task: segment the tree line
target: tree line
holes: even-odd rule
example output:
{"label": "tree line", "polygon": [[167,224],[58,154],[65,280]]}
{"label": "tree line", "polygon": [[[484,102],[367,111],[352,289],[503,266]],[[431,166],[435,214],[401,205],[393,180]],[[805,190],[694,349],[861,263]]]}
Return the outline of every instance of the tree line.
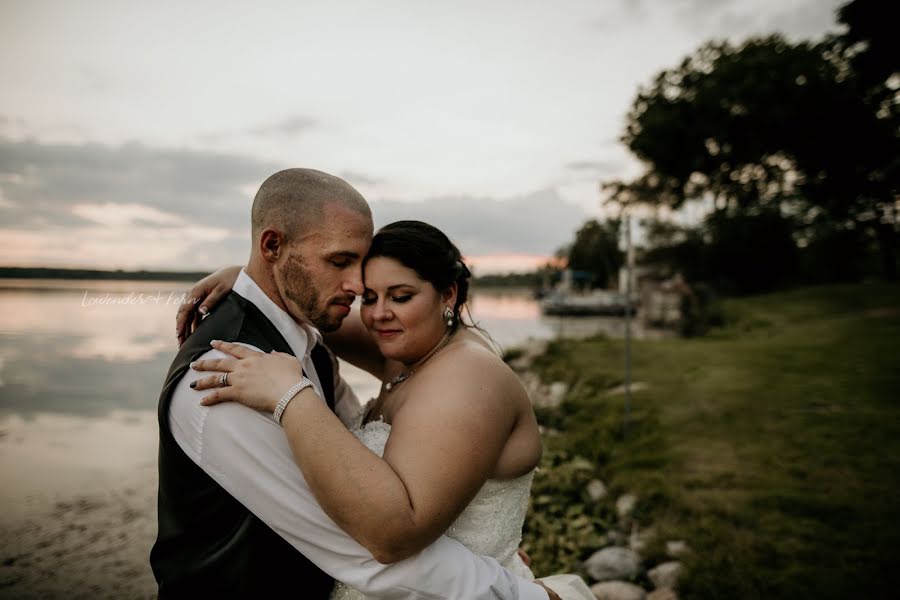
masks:
{"label": "tree line", "polygon": [[[900,18],[900,3],[871,0],[854,0],[837,9],[841,30],[818,41],[791,42],[779,35],[751,38],[740,44],[709,41],[675,67],[663,71],[639,90],[629,111],[621,140],[642,163],[645,170],[635,179],[602,182],[607,207],[655,216],[644,220],[646,236],[638,260],[665,273],[680,272],[690,280],[708,282],[725,293],[756,293],[795,283],[855,281],[874,276],[897,281],[900,142],[900,40],[894,29]],[[577,233],[571,246],[562,250],[572,268],[591,271],[599,283],[611,281],[623,261],[619,242],[621,219],[587,222]],[[706,207],[706,216],[695,225],[677,225],[663,216],[695,202]]]}

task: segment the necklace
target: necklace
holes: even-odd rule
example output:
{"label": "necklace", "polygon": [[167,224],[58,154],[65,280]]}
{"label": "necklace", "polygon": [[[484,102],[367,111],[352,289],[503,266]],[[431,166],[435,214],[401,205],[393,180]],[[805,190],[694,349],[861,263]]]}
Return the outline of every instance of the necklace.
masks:
{"label": "necklace", "polygon": [[456,328],[455,328],[447,334],[441,343],[432,350],[425,358],[421,360],[417,366],[407,373],[401,373],[395,377],[389,382],[385,384],[385,391],[390,392],[397,386],[408,379],[430,359],[445,347],[446,347],[456,332]]}

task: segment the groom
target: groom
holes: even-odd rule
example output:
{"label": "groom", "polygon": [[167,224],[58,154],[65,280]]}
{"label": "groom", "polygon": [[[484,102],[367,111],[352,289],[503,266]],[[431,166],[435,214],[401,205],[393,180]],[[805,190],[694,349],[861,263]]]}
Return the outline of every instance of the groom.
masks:
{"label": "groom", "polygon": [[239,598],[274,597],[327,598],[335,578],[375,598],[547,599],[548,593],[538,585],[513,576],[492,559],[475,555],[453,540],[443,537],[417,555],[393,565],[378,564],[369,552],[336,526],[319,506],[294,461],[285,434],[272,417],[231,402],[211,409],[198,404],[202,394],[190,388],[199,375],[188,368],[193,360],[223,356],[208,346],[213,338],[241,342],[265,352],[274,350],[293,354],[323,400],[339,412],[355,404],[353,393],[337,373],[335,360],[321,342],[321,332],[338,329],[356,295],[362,294],[361,262],[374,233],[369,205],[355,189],[339,178],[309,169],[291,169],[271,175],[258,190],[252,209],[252,247],[250,261],[239,276],[229,297],[191,334],[174,359],[159,400],[159,534],[149,557],[162,599],[210,597]]}

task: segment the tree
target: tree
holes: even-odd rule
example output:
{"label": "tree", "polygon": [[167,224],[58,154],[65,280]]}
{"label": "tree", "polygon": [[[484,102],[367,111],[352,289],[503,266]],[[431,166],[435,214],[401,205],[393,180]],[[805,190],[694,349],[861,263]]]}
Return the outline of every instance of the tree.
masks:
{"label": "tree", "polygon": [[889,279],[897,279],[896,255],[898,215],[898,180],[900,176],[900,150],[898,140],[900,132],[900,37],[896,33],[896,25],[900,19],[900,4],[881,0],[854,0],[838,9],[838,20],[847,27],[846,32],[833,39],[831,51],[832,58],[842,65],[842,75],[845,85],[853,87],[862,101],[883,125],[883,130],[889,134],[877,139],[884,147],[880,150],[887,158],[886,164],[871,170],[860,192],[874,199],[875,211],[870,220],[877,236],[882,254],[883,265]]}
{"label": "tree", "polygon": [[568,265],[572,270],[591,272],[594,277],[594,281],[603,287],[607,287],[617,280],[619,270],[624,260],[624,254],[619,248],[619,234],[620,224],[619,220],[610,220],[604,223],[592,219],[585,223],[577,232],[575,239],[568,252]]}
{"label": "tree", "polygon": [[642,253],[641,263],[659,268],[667,277],[679,272],[689,281],[710,283],[721,291],[742,294],[770,291],[783,285],[795,274],[798,261],[798,250],[792,237],[793,223],[775,211],[766,211],[750,214],[719,211],[714,213],[699,227],[682,227],[659,221],[647,223],[647,240],[649,248]]}
{"label": "tree", "polygon": [[[869,34],[871,28],[851,25],[846,38],[835,36],[821,43],[789,43],[779,36],[752,39],[736,47],[724,42],[709,42],[675,68],[661,72],[649,86],[640,90],[628,115],[623,141],[646,165],[645,173],[632,182],[608,182],[605,187],[615,201],[678,208],[687,200],[711,197],[716,211],[728,215],[760,215],[777,211],[789,216],[797,223],[795,235],[801,243],[810,244],[821,231],[856,228],[866,233],[857,239],[877,239],[882,251],[886,276],[896,279],[897,193],[898,130],[890,111],[876,110],[874,103],[884,93],[862,93],[862,80],[854,75],[853,59],[891,42],[850,43]],[[858,1],[844,7],[857,22],[868,22],[858,16],[891,4]],[[866,76],[867,86],[895,68],[879,64],[878,75]],[[855,5],[867,4],[865,11]]]}

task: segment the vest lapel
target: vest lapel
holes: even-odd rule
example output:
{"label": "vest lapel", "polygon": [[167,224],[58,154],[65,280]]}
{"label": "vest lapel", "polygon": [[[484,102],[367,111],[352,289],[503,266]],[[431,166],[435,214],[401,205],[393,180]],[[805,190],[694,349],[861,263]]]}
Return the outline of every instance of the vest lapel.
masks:
{"label": "vest lapel", "polygon": [[317,374],[322,387],[322,391],[325,396],[326,403],[333,412],[335,407],[334,390],[334,373],[330,353],[323,345],[316,343],[312,350],[310,355]]}

